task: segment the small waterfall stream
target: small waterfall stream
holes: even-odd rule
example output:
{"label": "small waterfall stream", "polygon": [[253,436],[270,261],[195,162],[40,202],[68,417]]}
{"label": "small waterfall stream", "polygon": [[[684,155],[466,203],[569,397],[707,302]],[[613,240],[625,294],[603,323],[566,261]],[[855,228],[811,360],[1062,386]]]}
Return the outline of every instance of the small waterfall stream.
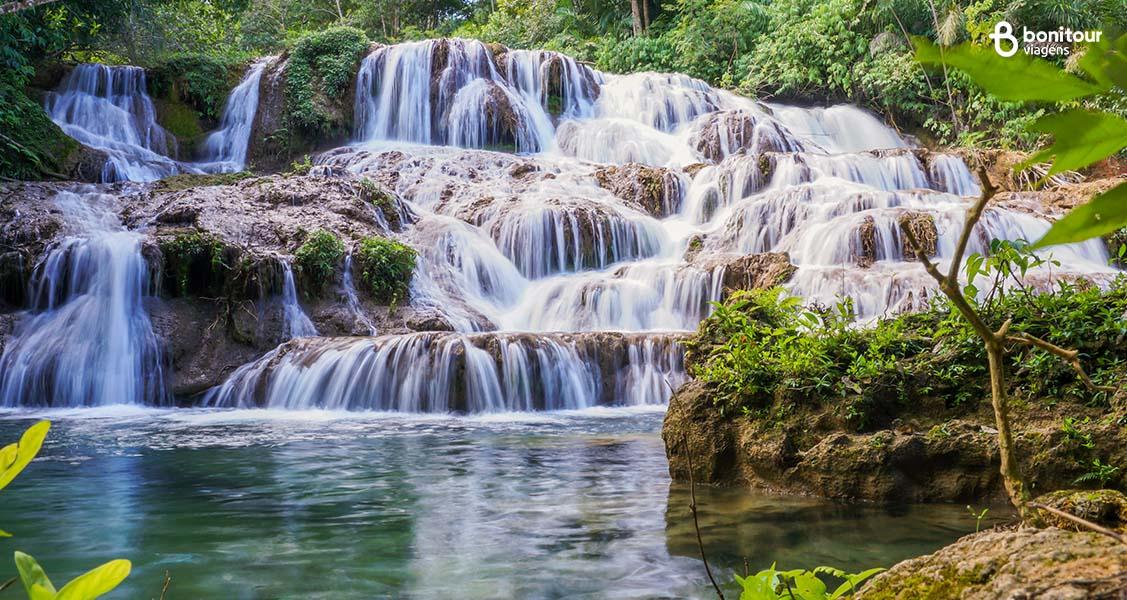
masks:
{"label": "small waterfall stream", "polygon": [[155,106],[148,93],[145,71],[140,67],[93,64],[78,64],[45,99],[45,109],[51,119],[69,135],[85,145],[106,152],[108,160],[100,176],[100,182],[131,181],[150,181],[181,173],[233,172],[244,169],[251,131],[258,105],[258,90],[262,74],[273,57],[267,57],[257,61],[251,66],[243,80],[230,94],[218,130],[209,135],[204,144],[202,162],[179,160],[178,140],[157,123]]}
{"label": "small waterfall stream", "polygon": [[97,406],[111,404],[163,404],[167,401],[162,370],[161,343],[154,332],[141,300],[150,293],[149,267],[141,252],[142,234],[125,230],[116,219],[114,197],[92,192],[61,192],[54,201],[76,232],[53,247],[34,271],[31,293],[35,305],[5,347],[0,359],[0,406]]}
{"label": "small waterfall stream", "polygon": [[[475,40],[431,40],[380,47],[363,59],[356,79],[354,144],[322,155],[317,168],[329,173],[349,172],[391,182],[411,217],[399,237],[420,252],[409,298],[412,306],[437,312],[455,331],[378,336],[352,285],[351,256],[344,267],[344,300],[373,338],[323,338],[301,307],[291,267],[283,261],[286,343],[240,369],[202,399],[205,406],[305,408],[423,412],[482,412],[577,409],[600,405],[662,404],[684,379],[679,339],[694,329],[733,283],[754,276],[740,271],[756,253],[782,253],[797,270],[785,285],[792,294],[827,305],[849,296],[860,320],[924,306],[935,285],[906,251],[899,229],[906,218],[933,228],[938,262],[950,257],[962,218],[978,186],[961,158],[916,149],[872,115],[856,107],[798,108],[740,97],[678,74],[604,75],[559,53],[515,50],[498,52]],[[126,160],[138,147],[161,158],[169,142],[153,122],[140,70],[93,66],[77,69],[48,104],[55,119],[77,129],[85,124],[121,156],[116,178],[150,179],[155,175]],[[16,382],[58,373],[55,356],[43,349],[79,334],[48,322],[71,302],[45,310],[4,353],[4,365],[25,364],[24,371],[4,369],[4,404],[42,403],[46,389]],[[264,61],[258,61],[229,99],[222,129],[209,138],[211,165],[234,165],[243,161]],[[1035,239],[1049,227],[1049,218],[997,205],[986,213],[970,251],[987,251],[990,238]],[[1108,275],[1107,251],[1096,241],[1053,249],[1061,267],[1029,274],[1031,284],[1047,286],[1057,279]],[[134,338],[122,352],[136,374],[155,367],[141,310],[119,309]],[[156,390],[55,393],[62,403],[89,404],[114,396],[145,403],[160,400]],[[97,129],[93,123],[114,110],[128,126]],[[160,160],[179,169],[204,169],[206,165]]]}

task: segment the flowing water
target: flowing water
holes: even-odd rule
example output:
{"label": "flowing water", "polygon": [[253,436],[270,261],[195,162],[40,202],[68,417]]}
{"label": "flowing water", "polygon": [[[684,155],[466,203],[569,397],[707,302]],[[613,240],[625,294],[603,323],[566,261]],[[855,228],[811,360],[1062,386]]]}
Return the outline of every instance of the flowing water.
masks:
{"label": "flowing water", "polygon": [[[286,341],[197,398],[176,399],[199,409],[97,408],[58,413],[45,456],[3,494],[2,525],[56,573],[73,574],[109,556],[127,555],[138,566],[125,595],[155,598],[167,568],[177,597],[273,598],[346,597],[708,597],[688,518],[684,486],[669,483],[659,430],[663,406],[685,378],[681,342],[708,315],[739,259],[750,253],[783,252],[797,267],[789,292],[827,305],[847,296],[861,321],[925,305],[935,285],[906,252],[899,225],[922,215],[935,226],[937,261],[948,259],[977,184],[960,157],[925,152],[856,106],[798,108],[739,97],[680,74],[603,74],[558,53],[512,50],[498,54],[478,41],[431,40],[378,48],[362,60],[356,82],[354,143],[317,157],[319,177],[348,172],[388,185],[403,201],[399,238],[420,253],[408,302],[440,316],[454,331],[377,335],[346,267],[342,298],[372,337],[323,338],[303,309],[288,257],[281,257]],[[35,268],[30,303],[0,357],[0,406],[15,407],[0,424],[1,439],[14,439],[30,406],[166,405],[162,352],[143,305],[151,277],[141,249],[145,233],[122,228],[113,196],[79,188],[54,199],[69,228]],[[747,558],[753,566],[880,566],[933,549],[974,527],[962,507],[872,508],[702,488],[704,535],[724,579]],[[180,172],[236,170],[244,165],[262,78],[285,60],[256,61],[227,101],[222,122],[192,162],[156,121],[143,70],[132,67],[78,66],[46,100],[47,111],[69,134],[110,154],[103,180],[149,180]],[[987,210],[970,250],[986,251],[991,238],[1037,239],[1050,225],[1037,209],[1010,203]],[[1094,242],[1053,249],[1061,265],[1029,273],[1030,284],[1110,276],[1105,248]]]}
{"label": "flowing water", "polygon": [[[42,455],[4,493],[0,522],[16,536],[9,543],[37,557],[56,580],[68,578],[114,556],[132,559],[135,569],[116,598],[157,598],[166,569],[172,577],[168,598],[280,599],[293,598],[713,598],[698,555],[685,486],[669,483],[659,429],[660,410],[601,409],[586,412],[458,418],[291,411],[164,411],[119,409],[49,414],[55,422]],[[962,506],[872,507],[698,487],[703,536],[719,579],[729,583],[746,558],[752,566],[811,567],[826,563],[852,569],[884,565],[934,549],[975,528],[974,521]],[[11,439],[31,421],[0,419],[0,439]]]}

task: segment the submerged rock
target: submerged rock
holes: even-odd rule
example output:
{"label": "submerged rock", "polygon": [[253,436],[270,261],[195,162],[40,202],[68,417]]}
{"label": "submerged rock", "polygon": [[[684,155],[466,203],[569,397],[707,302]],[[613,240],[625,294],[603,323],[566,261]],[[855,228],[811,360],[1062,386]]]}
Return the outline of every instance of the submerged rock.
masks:
{"label": "submerged rock", "polygon": [[858,600],[899,600],[940,599],[985,600],[1029,598],[1056,599],[1121,598],[1127,591],[1127,546],[1097,533],[1024,528],[1015,530],[994,529],[967,536],[934,553],[902,562],[868,582],[857,595]]}

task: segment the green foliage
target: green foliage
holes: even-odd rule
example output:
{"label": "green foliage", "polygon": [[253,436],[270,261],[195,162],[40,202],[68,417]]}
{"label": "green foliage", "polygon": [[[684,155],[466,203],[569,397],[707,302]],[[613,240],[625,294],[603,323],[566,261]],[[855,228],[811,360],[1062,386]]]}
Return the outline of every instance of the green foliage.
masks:
{"label": "green foliage", "polygon": [[291,175],[302,176],[307,175],[312,168],[313,164],[310,155],[306,154],[300,159],[292,162],[288,171],[287,174]]}
{"label": "green foliage", "polygon": [[0,75],[0,176],[16,179],[38,179],[46,175],[56,173],[63,168],[66,160],[78,147],[78,143],[67,135],[51,120],[40,106],[26,95],[19,85],[12,83],[5,75]]}
{"label": "green foliage", "polygon": [[1098,488],[1103,489],[1107,484],[1119,471],[1119,467],[1103,463],[1100,459],[1096,458],[1090,462],[1089,470],[1074,480],[1074,484],[1079,484],[1096,483]]}
{"label": "green foliage", "polygon": [[15,554],[15,561],[20,578],[25,588],[29,600],[93,600],[111,591],[127,578],[131,570],[131,561],[120,559],[110,561],[70,581],[62,588],[57,591],[40,565],[30,556],[18,551]]}
{"label": "green foliage", "polygon": [[160,239],[159,244],[163,260],[163,268],[165,276],[165,288],[172,296],[184,296],[216,291],[218,284],[222,279],[222,273],[230,267],[225,262],[225,248],[223,243],[213,236],[198,231],[178,232],[174,237]]}
{"label": "green foliage", "polygon": [[181,54],[165,59],[147,71],[150,93],[156,98],[162,98],[186,103],[206,119],[217,121],[221,116],[224,103],[230,91],[236,84],[242,73],[242,64],[232,63],[211,55],[203,54]]}
{"label": "green foliage", "polygon": [[[1097,95],[1122,100],[1127,89],[1127,33],[1112,40],[1106,35],[1098,43],[1090,45],[1077,63],[1089,80],[1070,73],[1048,62],[1020,53],[1006,59],[993,52],[968,43],[953,48],[941,49],[922,38],[916,38],[917,60],[924,63],[941,64],[961,70],[994,96],[1004,100],[1054,102],[1070,101]],[[1066,170],[1084,168],[1127,148],[1127,120],[1111,112],[1070,108],[1063,112],[1045,115],[1030,123],[1028,128],[1035,133],[1053,135],[1053,142],[1016,167],[1022,169],[1035,162],[1052,159],[1052,165],[1045,178]],[[1082,241],[1114,232],[1127,225],[1127,182],[1076,208],[1055,223],[1034,248]]]}
{"label": "green foliage", "polygon": [[6,487],[31,461],[38,453],[50,427],[50,422],[45,420],[37,423],[25,431],[18,443],[12,443],[0,449],[0,490]]}
{"label": "green foliage", "polygon": [[345,253],[345,247],[342,241],[330,232],[322,230],[318,230],[310,235],[295,253],[296,263],[303,278],[304,283],[303,288],[314,294],[319,294],[324,288],[325,284],[333,278],[337,266],[343,258]]}
{"label": "green foliage", "polygon": [[967,510],[976,521],[976,526],[975,533],[978,533],[980,530],[982,521],[986,516],[989,511],[989,507],[983,508],[980,512],[976,512],[969,504],[966,507]]}
{"label": "green foliage", "polygon": [[[777,289],[736,293],[701,324],[697,336],[687,344],[686,365],[691,375],[711,386],[717,408],[727,414],[750,413],[770,418],[777,407],[789,404],[833,407],[845,422],[862,431],[886,424],[923,397],[943,397],[951,409],[972,410],[988,391],[984,349],[974,330],[947,303],[936,303],[926,311],[883,319],[866,328],[849,326],[850,307],[808,309]],[[1121,317],[1127,310],[1127,278],[1121,278],[1105,291],[1061,283],[1055,293],[1036,294],[1026,291],[997,293],[979,308],[989,324],[1013,318],[1013,333],[1025,332],[1064,347],[1077,348],[1086,369],[1096,382],[1106,384],[1122,380],[1126,365],[1123,357],[1127,328]],[[1032,398],[1065,399],[1092,404],[1107,403],[1107,394],[1090,392],[1068,366],[1039,348],[1019,347],[1009,357],[1010,385]]]}
{"label": "green foliage", "polygon": [[348,91],[361,59],[368,46],[367,37],[362,31],[348,27],[337,27],[305,36],[294,45],[286,74],[286,110],[288,119],[293,126],[311,134],[332,135],[348,132],[342,121],[350,122],[351,115],[333,115],[335,99],[348,96]]}
{"label": "green foliage", "polygon": [[396,303],[406,296],[416,263],[417,254],[415,250],[397,241],[379,237],[369,237],[362,241],[356,254],[356,261],[361,271],[361,280],[374,298],[381,302]]}
{"label": "green foliage", "polygon": [[[774,566],[747,577],[736,576],[736,580],[742,586],[740,600],[835,600],[853,595],[865,581],[884,570],[883,568],[874,568],[855,574],[850,574],[832,567],[818,567],[811,571],[801,569],[785,571],[777,571]],[[843,581],[833,592],[829,592],[825,582],[822,577],[832,577]]]}

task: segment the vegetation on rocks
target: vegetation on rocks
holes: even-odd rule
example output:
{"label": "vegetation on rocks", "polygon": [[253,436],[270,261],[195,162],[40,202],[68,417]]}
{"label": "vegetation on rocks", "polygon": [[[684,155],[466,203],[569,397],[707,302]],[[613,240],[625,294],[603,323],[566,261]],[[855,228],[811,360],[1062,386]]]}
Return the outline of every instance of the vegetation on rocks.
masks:
{"label": "vegetation on rocks", "polygon": [[231,267],[225,263],[225,246],[219,239],[211,235],[197,231],[186,231],[177,233],[173,236],[160,239],[159,244],[163,259],[164,287],[167,293],[173,296],[197,295],[217,292],[222,285],[225,270]]}
{"label": "vegetation on rocks", "polygon": [[339,265],[345,254],[345,246],[341,240],[330,232],[323,230],[319,230],[312,233],[298,249],[295,254],[296,264],[299,270],[303,283],[302,289],[311,294],[318,295],[323,291],[326,285],[331,282]]}
{"label": "vegetation on rocks", "polygon": [[396,303],[406,297],[408,289],[416,263],[417,253],[411,247],[394,240],[373,236],[362,240],[356,252],[356,262],[360,270],[360,278],[367,290],[379,301],[387,303]]}
{"label": "vegetation on rocks", "polygon": [[244,171],[229,173],[200,174],[188,173],[170,176],[157,181],[154,185],[154,191],[164,192],[171,191],[180,191],[199,187],[231,185],[243,180],[254,177],[251,173]]}
{"label": "vegetation on rocks", "polygon": [[331,137],[348,134],[351,122],[351,111],[342,109],[341,99],[350,99],[349,90],[361,58],[368,46],[368,40],[363,32],[354,28],[339,27],[329,29],[302,38],[293,46],[286,75],[286,109],[289,120],[293,127],[313,135]]}
{"label": "vegetation on rocks", "polygon": [[186,104],[196,111],[200,117],[212,122],[218,121],[228,94],[238,82],[243,70],[243,64],[207,54],[196,53],[174,55],[160,62],[147,70],[147,79],[152,97]]}

